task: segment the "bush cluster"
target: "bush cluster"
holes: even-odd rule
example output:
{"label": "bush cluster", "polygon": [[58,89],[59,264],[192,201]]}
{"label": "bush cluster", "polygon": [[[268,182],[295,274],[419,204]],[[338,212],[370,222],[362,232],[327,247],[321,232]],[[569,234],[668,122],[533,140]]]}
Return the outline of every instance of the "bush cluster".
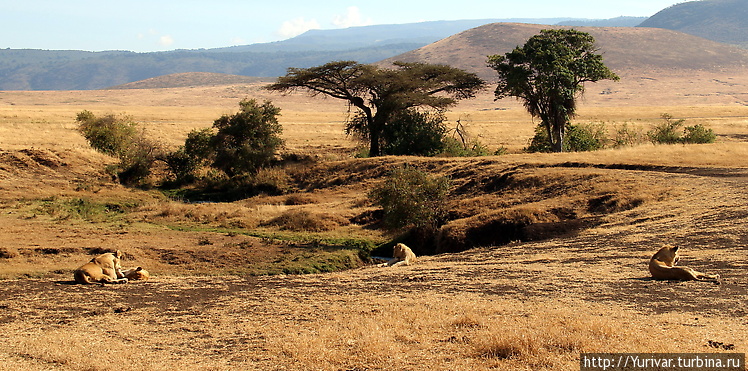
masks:
{"label": "bush cluster", "polygon": [[369,198],[383,209],[383,223],[385,227],[394,230],[399,230],[409,228],[435,228],[444,222],[446,215],[446,200],[451,182],[449,178],[432,176],[425,172],[411,166],[405,166],[393,170],[383,182],[369,193]]}
{"label": "bush cluster", "polygon": [[117,116],[110,114],[99,118],[89,111],[82,111],[77,115],[78,129],[92,147],[98,151],[119,158],[120,162],[109,169],[123,184],[132,185],[143,185],[150,174],[154,163],[160,154],[160,148],[156,143],[148,139],[142,129],[128,116]]}
{"label": "bush cluster", "polygon": [[[422,111],[414,109],[410,109],[399,112],[391,118],[381,136],[380,141],[381,154],[386,155],[436,156],[451,157],[472,157],[489,155],[488,149],[475,138],[470,137],[463,125],[458,120],[456,128],[449,130],[445,122],[446,118],[442,111]],[[367,121],[363,114],[358,114],[348,121],[346,129],[347,134],[355,137],[363,143],[369,141],[368,131],[364,129]],[[357,157],[368,157],[367,149],[361,147]]]}
{"label": "bush cluster", "polygon": [[176,183],[188,183],[195,179],[199,170],[206,166],[220,171],[230,178],[254,175],[261,169],[270,166],[275,157],[277,150],[284,144],[280,136],[282,128],[277,119],[281,110],[268,101],[260,105],[254,99],[240,101],[240,111],[232,115],[225,115],[214,121],[213,127],[190,132],[183,146],[166,156],[166,161]]}
{"label": "bush cluster", "polygon": [[[699,124],[692,126],[685,126],[685,119],[674,120],[670,114],[662,114],[663,122],[656,125],[648,132],[644,132],[642,128],[628,123],[613,126],[613,133],[608,135],[608,129],[604,123],[591,123],[567,124],[563,150],[577,152],[598,150],[611,147],[615,148],[642,144],[648,141],[655,144],[697,144],[712,143],[717,139],[713,131]],[[552,152],[548,134],[544,125],[540,124],[536,127],[534,136],[525,150],[529,152]]]}
{"label": "bush cluster", "polygon": [[[576,152],[593,151],[605,148],[608,142],[606,129],[604,124],[601,123],[581,124],[567,124],[563,147],[563,151],[567,152],[569,151]],[[544,125],[540,124],[536,127],[534,136],[525,150],[528,152],[552,152],[552,149],[547,131]]]}
{"label": "bush cluster", "polygon": [[692,126],[685,126],[685,119],[676,120],[669,114],[662,114],[663,122],[654,127],[648,134],[651,141],[656,144],[699,144],[712,143],[717,139],[712,129],[709,129],[700,124]]}

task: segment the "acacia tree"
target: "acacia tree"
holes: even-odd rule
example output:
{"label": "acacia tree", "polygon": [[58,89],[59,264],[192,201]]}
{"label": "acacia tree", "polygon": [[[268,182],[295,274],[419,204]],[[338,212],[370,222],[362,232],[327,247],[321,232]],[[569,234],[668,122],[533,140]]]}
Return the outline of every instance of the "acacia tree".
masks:
{"label": "acacia tree", "polygon": [[472,98],[479,91],[485,87],[485,82],[476,75],[450,66],[433,64],[394,62],[395,69],[387,69],[351,61],[337,61],[310,68],[290,68],[285,76],[279,77],[276,83],[264,87],[269,90],[288,92],[300,89],[308,91],[315,96],[320,94],[347,101],[349,105],[358,109],[360,114],[355,118],[361,124],[350,126],[362,138],[368,139],[370,146],[369,156],[380,156],[385,132],[391,128],[404,111],[420,107],[426,107],[441,111],[455,104],[458,100]]}
{"label": "acacia tree", "polygon": [[587,33],[574,30],[555,29],[542,31],[528,40],[524,46],[518,47],[504,55],[488,56],[488,65],[499,74],[498,86],[495,91],[496,100],[511,96],[521,99],[525,107],[532,116],[539,117],[547,132],[553,152],[562,152],[566,126],[575,114],[577,96],[583,93],[585,82],[595,82],[606,79],[618,80],[620,78],[603,64],[602,57],[594,46],[594,38]]}

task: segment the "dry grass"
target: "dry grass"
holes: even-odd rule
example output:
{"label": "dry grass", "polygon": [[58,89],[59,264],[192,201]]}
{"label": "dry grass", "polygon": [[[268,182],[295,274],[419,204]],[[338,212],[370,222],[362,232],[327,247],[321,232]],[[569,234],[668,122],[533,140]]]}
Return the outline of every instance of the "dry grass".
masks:
{"label": "dry grass", "polygon": [[[612,104],[593,93],[580,112],[579,121],[651,125],[664,113],[711,126],[720,137],[715,145],[639,146],[590,153],[524,154],[468,159],[429,159],[417,158],[349,159],[353,145],[341,132],[346,109],[337,102],[293,96],[278,99],[289,150],[312,155],[321,161],[295,170],[292,179],[278,173],[266,174],[269,181],[301,182],[296,192],[279,196],[260,196],[230,203],[188,204],[168,200],[157,192],[125,189],[115,184],[101,169],[112,160],[89,150],[74,129],[74,115],[82,110],[131,114],[164,143],[176,146],[192,128],[207,127],[221,114],[233,112],[239,99],[259,93],[253,85],[242,86],[106,92],[0,92],[0,278],[0,368],[98,370],[129,368],[157,370],[184,369],[389,370],[578,369],[579,352],[712,352],[710,340],[734,345],[739,353],[747,349],[745,250],[748,246],[745,179],[748,154],[748,108],[715,98],[712,105],[691,105],[692,97],[675,98],[657,106],[646,106],[647,98],[660,103],[661,96],[630,97],[636,105]],[[381,241],[389,237],[367,224],[346,223],[372,212],[364,194],[391,169],[405,163],[453,179],[450,228],[461,236],[491,222],[527,220],[524,232],[550,236],[420,259],[416,265],[394,269],[367,267],[328,274],[252,276],[261,273],[301,272],[300,265],[356,264],[348,250],[324,248],[320,241],[338,239]],[[515,102],[500,102],[501,110],[486,96],[458,107],[449,117],[462,118],[484,143],[517,151],[532,134],[531,120]],[[71,272],[101,248],[125,250],[125,266],[141,265],[154,274],[146,283],[103,287],[70,285]],[[722,285],[649,281],[646,260],[664,243],[682,245],[682,264],[725,277]],[[128,212],[90,219],[44,212],[44,201],[60,207],[84,198],[94,205],[112,203],[132,205]],[[578,230],[557,229],[565,221],[586,221]],[[282,240],[289,235],[307,240]]]}

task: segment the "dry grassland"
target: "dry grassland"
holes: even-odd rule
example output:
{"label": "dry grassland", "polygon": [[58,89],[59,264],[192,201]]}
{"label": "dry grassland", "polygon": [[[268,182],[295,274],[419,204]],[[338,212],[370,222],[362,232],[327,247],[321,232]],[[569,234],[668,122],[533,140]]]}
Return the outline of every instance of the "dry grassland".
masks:
{"label": "dry grassland", "polygon": [[[315,163],[294,170],[301,181],[292,194],[213,204],[186,204],[170,200],[157,192],[126,189],[112,182],[102,169],[111,159],[91,151],[75,131],[74,116],[81,111],[130,114],[166,145],[177,146],[191,129],[207,127],[222,114],[235,112],[239,99],[272,97],[252,86],[77,92],[0,92],[0,333],[0,369],[114,370],[233,369],[284,370],[465,370],[578,369],[581,352],[745,352],[748,347],[748,299],[746,265],[748,209],[748,107],[724,96],[662,100],[654,94],[616,105],[590,88],[578,120],[649,126],[665,113],[712,127],[719,136],[716,144],[693,146],[641,146],[596,152],[554,155],[518,153],[532,134],[531,120],[516,102],[492,102],[489,94],[457,107],[449,117],[462,120],[489,148],[507,147],[513,155],[463,159],[382,158],[352,160],[353,143],[341,133],[347,107],[336,101],[295,96],[271,98],[281,109],[287,151],[317,156]],[[522,231],[527,238],[504,245],[425,257],[413,266],[388,269],[368,266],[332,273],[300,275],[253,275],[323,255],[328,259],[352,259],[321,241],[345,238],[378,241],[392,238],[369,224],[351,221],[374,210],[364,194],[391,169],[404,163],[453,178],[446,242],[501,234],[498,229],[476,230],[480,222],[515,215],[536,221]],[[125,267],[141,265],[155,275],[152,281],[113,286],[71,285],[72,271],[97,251],[116,248],[126,252]],[[648,258],[665,243],[683,246],[681,264],[723,276],[723,283],[652,281],[646,268]],[[315,215],[319,231],[284,231],[282,222],[268,223],[283,216]],[[71,202],[84,206],[109,205],[105,212],[71,207]]]}

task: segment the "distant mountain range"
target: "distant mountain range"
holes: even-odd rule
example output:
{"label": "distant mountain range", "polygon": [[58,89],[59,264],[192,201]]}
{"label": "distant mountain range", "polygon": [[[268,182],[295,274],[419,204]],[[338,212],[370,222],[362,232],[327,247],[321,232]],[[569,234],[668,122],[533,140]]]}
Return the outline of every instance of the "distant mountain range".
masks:
{"label": "distant mountain range", "polygon": [[588,25],[592,22],[601,26],[618,26],[633,27],[645,18],[620,17],[609,20],[595,20],[564,18],[542,19],[494,19],[428,22],[394,25],[380,25],[334,30],[312,30],[294,38],[277,42],[224,48],[145,53],[122,51],[90,52],[82,51],[56,51],[13,49],[0,50],[0,90],[78,90],[101,89],[169,74],[192,72],[206,72],[258,77],[271,77],[283,75],[288,67],[304,68],[322,64],[334,60],[354,60],[364,63],[371,63],[416,49],[463,31],[486,24],[509,21],[522,23]]}
{"label": "distant mountain range", "polygon": [[639,27],[650,27],[670,29],[702,37],[708,39],[748,48],[748,0],[704,0],[686,2],[674,5],[663,10],[641,23]]}
{"label": "distant mountain range", "polygon": [[445,63],[486,74],[485,55],[502,53],[525,42],[532,34],[551,25],[581,27],[595,36],[609,64],[615,68],[632,68],[644,66],[663,68],[707,69],[746,65],[745,50],[717,43],[712,40],[748,48],[748,0],[704,0],[686,2],[669,7],[649,18],[625,17],[603,20],[563,18],[545,19],[494,19],[428,22],[394,25],[381,25],[332,30],[312,30],[285,41],[222,48],[145,53],[125,51],[90,52],[5,49],[0,51],[0,90],[87,90],[91,89],[152,87],[166,80],[160,79],[130,84],[170,74],[169,85],[187,86],[225,81],[250,81],[241,77],[272,77],[284,75],[288,67],[306,68],[335,60],[354,60],[364,63],[372,63],[393,58]]}

